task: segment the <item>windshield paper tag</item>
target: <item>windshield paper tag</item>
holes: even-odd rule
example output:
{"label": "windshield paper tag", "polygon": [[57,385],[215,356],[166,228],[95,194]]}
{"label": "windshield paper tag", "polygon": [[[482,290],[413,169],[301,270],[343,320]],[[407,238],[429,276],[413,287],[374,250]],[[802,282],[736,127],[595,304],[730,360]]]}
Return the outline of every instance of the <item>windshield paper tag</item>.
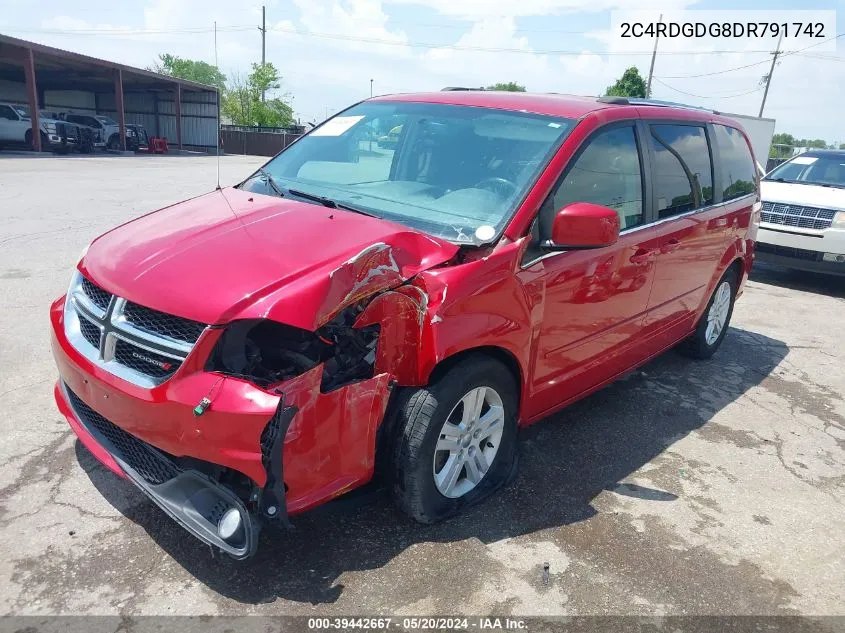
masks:
{"label": "windshield paper tag", "polygon": [[814,163],[817,159],[817,157],[799,156],[792,160],[793,164],[805,165],[809,165]]}
{"label": "windshield paper tag", "polygon": [[341,116],[333,118],[312,132],[310,136],[340,136],[365,117],[361,115],[359,116]]}

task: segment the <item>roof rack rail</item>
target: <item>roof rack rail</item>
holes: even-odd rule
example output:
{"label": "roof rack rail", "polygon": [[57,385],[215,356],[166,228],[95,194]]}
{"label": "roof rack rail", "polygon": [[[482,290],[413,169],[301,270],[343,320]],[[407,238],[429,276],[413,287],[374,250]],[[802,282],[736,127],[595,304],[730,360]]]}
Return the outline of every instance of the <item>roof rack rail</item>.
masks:
{"label": "roof rack rail", "polygon": [[485,87],[453,87],[445,87],[440,90],[442,91],[485,91]]}
{"label": "roof rack rail", "polygon": [[696,106],[677,102],[635,97],[619,97],[610,96],[606,97],[600,97],[598,101],[604,103],[623,105],[646,105],[660,107],[671,107],[696,110],[708,112],[719,115],[720,112],[712,109],[700,106]]}
{"label": "roof rack rail", "polygon": [[603,103],[621,105],[629,105],[630,103],[628,99],[624,97],[618,96],[603,96],[598,98],[598,102]]}

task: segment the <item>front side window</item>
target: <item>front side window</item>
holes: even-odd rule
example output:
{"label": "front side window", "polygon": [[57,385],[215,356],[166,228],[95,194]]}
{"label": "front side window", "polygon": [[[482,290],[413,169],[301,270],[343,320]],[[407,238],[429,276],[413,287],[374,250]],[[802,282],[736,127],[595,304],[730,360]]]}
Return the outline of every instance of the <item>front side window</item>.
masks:
{"label": "front side window", "polygon": [[836,188],[845,188],[845,152],[832,152],[828,154],[808,152],[800,155],[781,165],[767,175],[764,180],[814,185],[818,185]]}
{"label": "front side window", "polygon": [[688,125],[650,125],[650,140],[654,158],[653,163],[653,178],[658,214],[659,218],[667,218],[713,204],[712,168],[709,148],[704,127]]}
{"label": "front side window", "polygon": [[[589,202],[615,209],[619,215],[622,230],[637,226],[644,222],[643,207],[643,182],[636,136],[632,126],[613,128],[600,133],[591,140],[586,148],[576,159],[551,197],[551,205],[545,205],[552,214],[569,204],[576,202]],[[550,225],[552,218],[547,218]],[[550,229],[548,225],[546,235]]]}
{"label": "front side window", "polygon": [[0,105],[0,118],[5,119],[16,121],[18,118],[15,114],[13,110],[8,106]]}
{"label": "front side window", "polygon": [[[490,240],[502,230],[537,177],[574,124],[571,119],[477,107],[408,102],[366,102],[352,107],[308,134],[263,166],[284,195],[296,199],[299,192],[320,196],[458,243],[482,243]],[[259,193],[272,193],[259,172],[240,186]]]}
{"label": "front side window", "polygon": [[119,125],[115,121],[106,116],[97,116],[96,119],[98,121],[102,124],[108,126],[114,126]]}
{"label": "front side window", "polygon": [[722,199],[726,201],[754,193],[756,189],[756,167],[747,143],[741,133],[735,128],[714,124],[714,139],[719,150],[720,163],[719,168],[721,179]]}

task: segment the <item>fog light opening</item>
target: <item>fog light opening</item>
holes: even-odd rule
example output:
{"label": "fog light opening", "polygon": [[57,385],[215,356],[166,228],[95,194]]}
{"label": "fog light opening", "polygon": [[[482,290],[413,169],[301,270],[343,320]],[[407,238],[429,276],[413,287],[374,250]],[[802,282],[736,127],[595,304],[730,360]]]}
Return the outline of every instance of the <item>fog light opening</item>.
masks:
{"label": "fog light opening", "polygon": [[244,531],[243,522],[240,512],[237,508],[233,507],[224,513],[218,524],[218,535],[224,540],[228,541],[241,539]]}

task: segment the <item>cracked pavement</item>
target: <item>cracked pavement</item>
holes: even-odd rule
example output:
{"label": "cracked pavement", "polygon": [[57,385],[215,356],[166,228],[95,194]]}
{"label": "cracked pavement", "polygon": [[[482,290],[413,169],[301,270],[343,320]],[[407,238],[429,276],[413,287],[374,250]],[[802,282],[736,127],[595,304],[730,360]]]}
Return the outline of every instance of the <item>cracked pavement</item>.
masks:
{"label": "cracked pavement", "polygon": [[[611,386],[520,434],[521,473],[512,485],[462,516],[437,526],[417,526],[380,497],[353,508],[329,510],[298,517],[294,534],[263,534],[257,557],[245,563],[214,557],[129,484],[111,475],[77,441],[51,399],[56,373],[49,349],[47,306],[66,289],[77,254],[95,235],[142,213],[213,188],[215,159],[203,157],[136,157],[32,158],[0,156],[0,515],[0,614],[398,614],[588,615],[593,614],[842,614],[845,591],[845,405],[844,280],[758,267],[737,305],[725,343],[712,361],[694,362],[671,351]],[[234,182],[263,161],[254,157],[224,157],[221,166],[223,184]],[[543,579],[543,563],[549,563],[548,582]]]}

